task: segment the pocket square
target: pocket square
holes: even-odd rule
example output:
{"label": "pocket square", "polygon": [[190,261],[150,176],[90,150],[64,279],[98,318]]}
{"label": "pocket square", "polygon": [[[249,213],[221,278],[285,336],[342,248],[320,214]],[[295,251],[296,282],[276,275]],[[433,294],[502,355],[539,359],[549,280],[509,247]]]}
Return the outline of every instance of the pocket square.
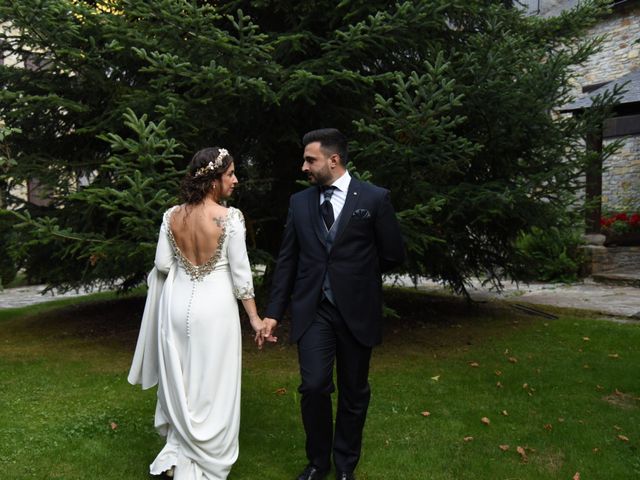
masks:
{"label": "pocket square", "polygon": [[372,217],[371,216],[370,212],[366,209],[357,209],[353,212],[352,217],[360,219],[364,219]]}

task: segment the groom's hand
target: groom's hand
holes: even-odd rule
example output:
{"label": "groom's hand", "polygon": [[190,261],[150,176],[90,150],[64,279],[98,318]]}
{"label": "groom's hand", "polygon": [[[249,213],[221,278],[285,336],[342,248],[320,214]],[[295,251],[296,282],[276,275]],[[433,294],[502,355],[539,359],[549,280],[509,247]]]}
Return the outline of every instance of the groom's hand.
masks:
{"label": "groom's hand", "polygon": [[277,327],[278,321],[272,318],[266,317],[263,320],[263,336],[266,341],[271,342],[277,342],[277,337],[273,335]]}

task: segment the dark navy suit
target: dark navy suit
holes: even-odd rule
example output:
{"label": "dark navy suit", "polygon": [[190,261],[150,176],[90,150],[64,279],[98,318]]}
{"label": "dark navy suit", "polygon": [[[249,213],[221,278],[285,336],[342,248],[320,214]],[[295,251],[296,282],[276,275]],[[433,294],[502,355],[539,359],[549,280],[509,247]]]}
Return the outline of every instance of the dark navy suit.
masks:
{"label": "dark navy suit", "polygon": [[[269,304],[265,316],[280,320],[290,302],[292,318],[290,341],[297,342],[302,382],[300,386],[303,423],[307,436],[306,452],[310,462],[323,470],[329,470],[331,450],[338,471],[350,472],[354,470],[360,455],[363,428],[370,396],[368,377],[371,348],[382,340],[382,273],[402,263],[405,253],[399,226],[386,189],[351,178],[344,206],[331,231],[327,231],[320,214],[320,192],[318,187],[311,187],[292,196],[281,247],[274,274]],[[337,361],[338,407],[334,434],[330,393],[334,391],[333,376],[333,361]],[[328,284],[330,294],[322,293]]]}

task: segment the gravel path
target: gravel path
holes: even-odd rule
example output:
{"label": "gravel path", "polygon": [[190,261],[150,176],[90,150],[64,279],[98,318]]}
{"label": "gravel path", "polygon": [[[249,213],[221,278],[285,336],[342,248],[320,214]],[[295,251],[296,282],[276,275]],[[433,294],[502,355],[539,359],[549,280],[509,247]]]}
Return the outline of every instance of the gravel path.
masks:
{"label": "gravel path", "polygon": [[[473,286],[469,291],[472,299],[480,301],[484,300],[497,299],[520,304],[549,305],[558,307],[590,310],[605,315],[640,320],[640,288],[629,286],[601,284],[588,279],[582,282],[571,284],[551,284],[541,283],[523,284],[505,283],[503,291],[499,293],[494,290],[481,286],[480,282],[475,282]],[[439,283],[428,281],[419,282],[418,288],[430,291],[442,291],[443,287]],[[410,281],[401,279],[407,286],[411,285]]]}
{"label": "gravel path", "polygon": [[13,308],[26,306],[66,298],[84,296],[92,292],[83,292],[70,291],[63,294],[52,291],[42,294],[41,292],[45,289],[46,285],[35,285],[22,287],[10,288],[0,290],[0,309],[5,308]]}
{"label": "gravel path", "polygon": [[[469,292],[474,300],[500,299],[510,302],[526,304],[549,305],[561,307],[591,310],[606,315],[640,320],[640,288],[627,286],[619,286],[607,285],[587,280],[583,282],[568,285],[562,284],[549,284],[535,283],[527,285],[505,284],[502,292],[498,293],[482,286],[477,282]],[[72,291],[62,294],[51,292],[42,295],[43,285],[12,288],[0,291],[0,308],[11,308],[25,306],[59,299],[86,295],[88,292],[78,292]],[[430,281],[420,281],[419,288],[428,291],[443,291],[443,285]],[[395,283],[412,286],[411,282],[406,278],[401,278]]]}

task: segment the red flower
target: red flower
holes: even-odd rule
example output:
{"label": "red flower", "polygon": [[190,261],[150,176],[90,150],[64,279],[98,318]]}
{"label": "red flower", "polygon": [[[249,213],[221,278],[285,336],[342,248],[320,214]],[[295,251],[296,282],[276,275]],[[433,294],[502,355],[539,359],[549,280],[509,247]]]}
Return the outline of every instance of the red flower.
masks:
{"label": "red flower", "polygon": [[606,228],[610,227],[614,220],[615,219],[611,218],[602,217],[600,221],[601,226],[602,226]]}
{"label": "red flower", "polygon": [[636,212],[628,214],[623,212],[612,215],[609,217],[601,217],[600,222],[602,229],[607,230],[612,230],[620,232],[635,231],[640,228],[640,213]]}

